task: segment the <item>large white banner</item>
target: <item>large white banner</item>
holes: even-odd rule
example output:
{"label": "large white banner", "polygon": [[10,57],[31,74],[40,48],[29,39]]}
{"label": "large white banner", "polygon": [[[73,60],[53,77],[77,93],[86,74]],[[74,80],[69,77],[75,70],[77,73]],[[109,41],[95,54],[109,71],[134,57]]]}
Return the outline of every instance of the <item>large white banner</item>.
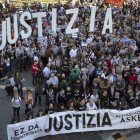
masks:
{"label": "large white banner", "polygon": [[80,111],[82,112],[70,111],[57,113],[34,119],[27,121],[21,122],[16,124],[12,124],[7,126],[8,140],[19,140],[17,139],[26,140],[32,140],[37,138],[40,137],[48,135],[54,135],[66,133],[79,132],[94,131],[105,130],[122,129],[126,129],[140,127],[140,107],[134,109],[121,111],[113,110],[101,110],[95,111],[97,110],[89,111]]}

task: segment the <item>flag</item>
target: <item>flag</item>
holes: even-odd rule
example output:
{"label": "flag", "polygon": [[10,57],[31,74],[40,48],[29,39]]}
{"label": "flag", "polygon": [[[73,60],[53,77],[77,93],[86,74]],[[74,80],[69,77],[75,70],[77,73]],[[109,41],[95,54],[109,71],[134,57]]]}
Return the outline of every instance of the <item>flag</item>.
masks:
{"label": "flag", "polygon": [[125,0],[105,0],[106,2],[117,6],[120,7],[123,5]]}

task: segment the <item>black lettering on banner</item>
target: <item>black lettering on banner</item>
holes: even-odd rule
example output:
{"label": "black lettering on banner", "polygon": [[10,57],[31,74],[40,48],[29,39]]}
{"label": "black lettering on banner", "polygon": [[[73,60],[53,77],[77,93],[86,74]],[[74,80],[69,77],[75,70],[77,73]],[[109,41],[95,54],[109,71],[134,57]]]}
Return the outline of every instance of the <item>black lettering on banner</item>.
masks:
{"label": "black lettering on banner", "polygon": [[138,121],[140,121],[140,115],[138,115]]}
{"label": "black lettering on banner", "polygon": [[22,130],[24,130],[24,128],[20,128],[21,132],[20,134],[22,134],[26,132]]}
{"label": "black lettering on banner", "polygon": [[94,116],[95,118],[95,114],[87,114],[88,118],[89,116],[90,118],[87,124],[87,128],[91,128],[96,127],[96,124],[91,124],[91,123],[93,119]]}
{"label": "black lettering on banner", "polygon": [[97,127],[100,127],[100,113],[97,113]]}
{"label": "black lettering on banner", "polygon": [[126,119],[127,121],[125,122],[129,122],[130,121],[130,117],[127,117]]}
{"label": "black lettering on banner", "polygon": [[76,129],[79,129],[79,117],[81,117],[81,114],[73,114],[73,117],[76,117]]}
{"label": "black lettering on banner", "polygon": [[17,130],[15,130],[15,136],[18,136],[19,134],[19,129]]}
{"label": "black lettering on banner", "polygon": [[132,121],[137,121],[135,117],[137,116],[135,115],[136,116],[132,116]]}
{"label": "black lettering on banner", "polygon": [[54,119],[54,130],[56,131],[60,131],[62,129],[63,125],[63,120],[61,115],[60,117],[60,125],[58,129],[57,126],[57,120],[55,116]]}
{"label": "black lettering on banner", "polygon": [[124,118],[122,118],[120,123],[123,122],[125,122]]}
{"label": "black lettering on banner", "polygon": [[39,128],[37,124],[36,124],[34,128],[34,129]]}
{"label": "black lettering on banner", "polygon": [[[106,113],[108,112],[104,113],[102,124],[102,126],[103,128],[105,124],[106,125],[112,126],[108,113]],[[106,120],[107,118],[107,122]]]}
{"label": "black lettering on banner", "polygon": [[86,128],[85,123],[86,125],[85,118],[85,114],[83,114],[83,128]]}
{"label": "black lettering on banner", "polygon": [[72,122],[68,120],[68,118],[72,118],[73,117],[69,114],[67,114],[64,119],[67,124],[69,124],[69,126],[65,126],[66,131],[67,130],[71,130],[72,126]]}
{"label": "black lettering on banner", "polygon": [[51,131],[52,125],[52,118],[49,118],[49,128],[45,129],[44,131],[47,133]]}
{"label": "black lettering on banner", "polygon": [[33,130],[34,126],[33,128],[33,125],[32,125],[28,127],[28,131],[29,131]]}

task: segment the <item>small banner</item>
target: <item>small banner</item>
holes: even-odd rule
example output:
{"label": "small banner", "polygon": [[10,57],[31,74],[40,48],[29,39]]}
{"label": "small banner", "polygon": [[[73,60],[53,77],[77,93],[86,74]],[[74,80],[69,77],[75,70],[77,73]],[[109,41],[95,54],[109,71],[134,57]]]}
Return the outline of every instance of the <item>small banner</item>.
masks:
{"label": "small banner", "polygon": [[117,6],[120,8],[124,3],[125,0],[105,0],[106,2]]}

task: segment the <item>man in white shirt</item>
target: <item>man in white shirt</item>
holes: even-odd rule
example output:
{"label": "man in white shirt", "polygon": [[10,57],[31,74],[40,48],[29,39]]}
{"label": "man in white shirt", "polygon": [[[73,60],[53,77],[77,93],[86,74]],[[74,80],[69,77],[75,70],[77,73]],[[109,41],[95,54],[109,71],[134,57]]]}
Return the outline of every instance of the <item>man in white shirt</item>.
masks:
{"label": "man in white shirt", "polygon": [[74,45],[69,54],[71,57],[76,57],[77,53],[76,45],[75,47]]}
{"label": "man in white shirt", "polygon": [[45,84],[48,79],[49,79],[50,75],[50,65],[48,63],[46,67],[45,67],[43,71],[44,77],[44,78]]}
{"label": "man in white shirt", "polygon": [[92,99],[89,99],[89,101],[86,105],[86,110],[97,110],[97,106],[95,104]]}
{"label": "man in white shirt", "polygon": [[54,76],[54,73],[52,73],[50,79],[49,80],[52,84],[54,86],[58,85],[59,81],[57,76]]}

